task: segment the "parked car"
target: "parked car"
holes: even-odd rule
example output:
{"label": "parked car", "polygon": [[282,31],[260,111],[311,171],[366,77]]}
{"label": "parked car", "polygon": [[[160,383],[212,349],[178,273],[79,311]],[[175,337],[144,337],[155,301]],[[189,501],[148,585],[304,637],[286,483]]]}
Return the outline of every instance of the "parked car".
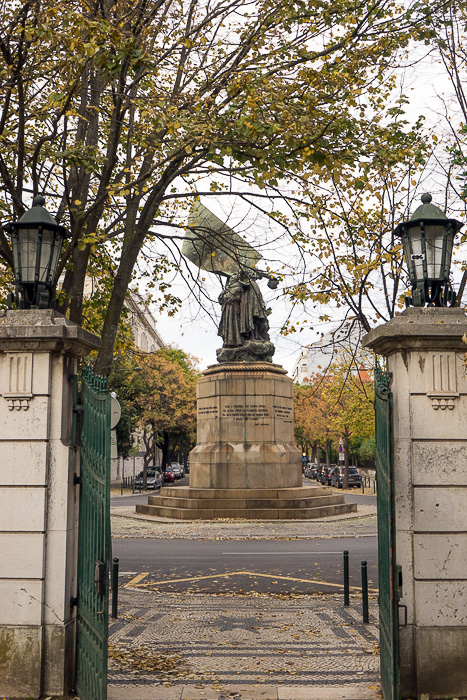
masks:
{"label": "parked car", "polygon": [[148,470],[147,487],[149,489],[156,489],[161,487],[163,482],[163,475],[159,469],[155,469],[150,472]]}
{"label": "parked car", "polygon": [[[331,480],[331,485],[337,488],[343,488],[344,476],[345,471],[344,467],[337,467],[332,471]],[[348,484],[349,488],[356,487],[361,487],[362,483],[361,475],[359,473],[357,467],[349,467],[349,477]]]}
{"label": "parked car", "polygon": [[174,470],[172,466],[171,465],[167,465],[165,469],[164,476],[164,481],[170,482],[174,482],[176,477],[175,476]]}
{"label": "parked car", "polygon": [[184,474],[184,470],[182,466],[178,463],[173,462],[175,463],[171,463],[171,466],[174,472],[176,480],[177,479],[183,478]]}
{"label": "parked car", "polygon": [[[147,473],[147,477],[146,484],[147,489],[154,489],[159,488],[162,484],[162,475],[160,471],[156,469],[148,469]],[[135,477],[135,488],[143,488],[143,470]]]}
{"label": "parked car", "polygon": [[315,463],[313,463],[310,470],[310,479],[319,480],[319,479],[320,472],[322,468],[321,464],[319,468],[320,471],[318,471],[318,465]]}
{"label": "parked car", "polygon": [[316,468],[317,464],[309,462],[306,466],[304,472],[305,477],[310,479],[314,479],[313,473]]}
{"label": "parked car", "polygon": [[310,478],[316,480],[318,479],[318,474],[320,473],[318,470],[318,466],[316,463],[312,465],[312,468],[310,474]]}
{"label": "parked car", "polygon": [[324,485],[331,485],[331,479],[332,471],[335,469],[336,465],[334,464],[329,467],[324,467],[321,473],[320,478],[320,483]]}

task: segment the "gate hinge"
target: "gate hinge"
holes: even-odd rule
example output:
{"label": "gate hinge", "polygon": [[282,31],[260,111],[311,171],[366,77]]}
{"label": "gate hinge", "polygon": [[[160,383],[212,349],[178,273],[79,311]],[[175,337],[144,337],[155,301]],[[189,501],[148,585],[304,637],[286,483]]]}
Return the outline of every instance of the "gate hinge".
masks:
{"label": "gate hinge", "polygon": [[107,571],[105,562],[100,560],[95,562],[94,577],[94,583],[95,591],[99,596],[104,597],[106,592],[106,585]]}
{"label": "gate hinge", "polygon": [[70,599],[70,607],[72,608],[78,606],[78,597],[76,596],[77,597],[72,596]]}
{"label": "gate hinge", "polygon": [[395,569],[395,592],[396,602],[398,602],[402,597],[402,566],[400,565],[396,565]]}
{"label": "gate hinge", "polygon": [[73,477],[73,485],[80,485],[82,484],[82,480],[81,475],[77,475],[76,472]]}
{"label": "gate hinge", "polygon": [[[408,621],[408,611],[407,606],[403,604],[397,603],[398,627],[407,627]],[[404,610],[404,617],[403,622],[400,621],[400,610]]]}

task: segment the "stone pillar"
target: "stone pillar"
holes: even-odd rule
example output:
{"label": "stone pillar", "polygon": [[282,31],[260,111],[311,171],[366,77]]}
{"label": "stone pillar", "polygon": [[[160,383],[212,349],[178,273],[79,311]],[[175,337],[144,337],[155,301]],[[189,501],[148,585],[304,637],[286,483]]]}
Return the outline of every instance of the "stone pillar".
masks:
{"label": "stone pillar", "polygon": [[9,311],[0,320],[0,570],[0,697],[36,698],[43,694],[64,696],[72,686],[74,669],[75,612],[69,602],[76,592],[78,493],[73,477],[78,468],[76,451],[71,447],[72,395],[71,375],[76,374],[78,358],[98,347],[100,340],[52,310]]}
{"label": "stone pillar", "polygon": [[467,594],[467,384],[462,357],[467,349],[461,338],[467,330],[467,320],[464,310],[440,308],[409,308],[386,324],[371,331],[364,339],[364,345],[387,357],[392,379],[391,389],[394,397],[394,471],[396,507],[396,560],[402,567],[402,604],[407,606],[407,626],[400,628],[401,695],[412,693],[419,697],[423,692],[432,697],[465,695],[467,687]]}
{"label": "stone pillar", "polygon": [[197,444],[190,454],[190,484],[193,488],[222,489],[285,488],[302,487],[301,453],[294,443],[293,420],[293,382],[282,367],[269,363],[231,363],[215,365],[206,370],[197,385]]}

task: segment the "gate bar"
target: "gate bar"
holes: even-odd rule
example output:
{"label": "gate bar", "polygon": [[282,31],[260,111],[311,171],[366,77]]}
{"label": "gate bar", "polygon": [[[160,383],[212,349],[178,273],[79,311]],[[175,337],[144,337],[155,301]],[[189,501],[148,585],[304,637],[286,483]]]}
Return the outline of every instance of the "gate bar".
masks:
{"label": "gate bar", "polygon": [[112,575],[111,581],[112,595],[112,608],[111,617],[115,620],[118,616],[118,587],[119,565],[119,560],[118,556],[113,558]]}
{"label": "gate bar", "polygon": [[344,606],[350,606],[349,585],[349,554],[348,550],[344,550],[343,555],[343,561],[344,583]]}
{"label": "gate bar", "polygon": [[361,565],[362,591],[362,600],[363,620],[364,624],[369,622],[368,597],[368,581],[367,562],[362,560]]}

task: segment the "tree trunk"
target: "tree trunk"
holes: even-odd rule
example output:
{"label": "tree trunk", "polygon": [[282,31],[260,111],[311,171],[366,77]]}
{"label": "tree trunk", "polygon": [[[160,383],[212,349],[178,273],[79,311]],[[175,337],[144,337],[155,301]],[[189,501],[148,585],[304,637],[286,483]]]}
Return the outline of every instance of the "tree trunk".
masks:
{"label": "tree trunk", "polygon": [[349,431],[346,425],[344,433],[344,475],[343,488],[348,490],[349,478]]}
{"label": "tree trunk", "polygon": [[113,358],[113,352],[121,314],[124,304],[126,295],[131,279],[132,271],[140,249],[140,245],[135,236],[134,242],[128,248],[123,250],[119,268],[114,283],[102,331],[102,344],[95,365],[94,370],[97,374],[104,375],[108,375],[111,370]]}
{"label": "tree trunk", "polygon": [[81,325],[83,310],[84,290],[90,251],[90,246],[86,246],[85,250],[74,249],[72,254],[73,270],[73,274],[71,280],[70,295],[71,297],[69,306],[70,312],[70,320],[75,322]]}
{"label": "tree trunk", "polygon": [[166,465],[168,464],[169,448],[170,441],[168,432],[164,430],[163,433],[163,441],[158,445],[162,451],[162,469],[164,470]]}

